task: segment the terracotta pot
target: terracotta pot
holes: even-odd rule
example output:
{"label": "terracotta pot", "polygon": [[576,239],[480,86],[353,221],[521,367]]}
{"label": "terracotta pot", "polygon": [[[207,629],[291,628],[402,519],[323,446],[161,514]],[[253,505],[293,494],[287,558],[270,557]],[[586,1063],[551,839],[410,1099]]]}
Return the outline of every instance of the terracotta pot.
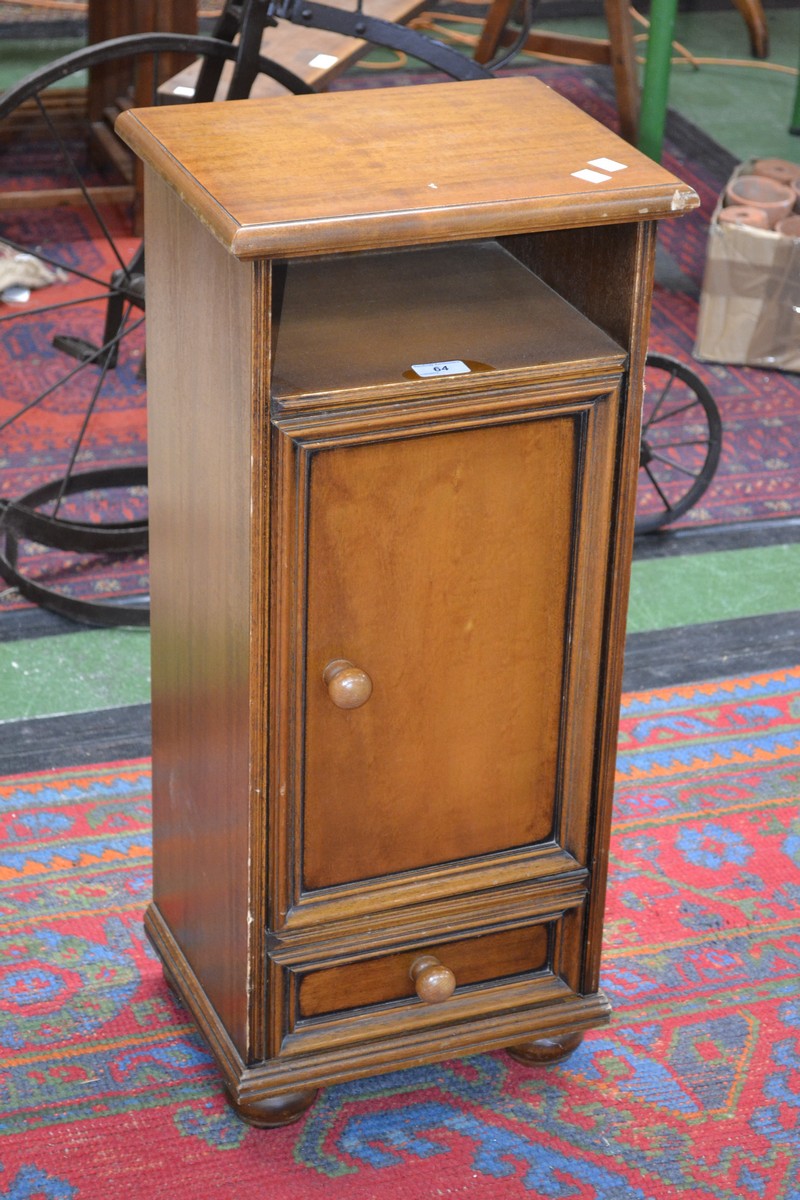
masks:
{"label": "terracotta pot", "polygon": [[759,207],[765,212],[770,226],[774,227],[776,223],[792,211],[798,193],[786,185],[763,176],[749,175],[740,175],[729,182],[725,195],[727,204]]}
{"label": "terracotta pot", "polygon": [[731,205],[720,210],[718,217],[718,223],[744,225],[764,229],[770,228],[769,219],[763,209],[752,205]]}
{"label": "terracotta pot", "polygon": [[752,168],[753,174],[770,178],[791,187],[794,180],[800,180],[800,164],[791,162],[787,160],[778,158],[764,158],[755,161]]}
{"label": "terracotta pot", "polygon": [[796,239],[800,239],[800,214],[793,214],[780,221],[776,226],[776,231],[782,235]]}

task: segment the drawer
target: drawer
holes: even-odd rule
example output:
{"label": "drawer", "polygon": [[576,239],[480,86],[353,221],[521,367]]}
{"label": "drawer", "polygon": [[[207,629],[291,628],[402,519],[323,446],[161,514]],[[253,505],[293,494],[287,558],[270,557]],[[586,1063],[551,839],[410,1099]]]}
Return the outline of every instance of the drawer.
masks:
{"label": "drawer", "polygon": [[[449,934],[442,930],[425,940],[410,936],[400,944],[376,946],[370,950],[331,942],[315,948],[284,944],[270,953],[268,1039],[271,1055],[304,1061],[308,1054],[368,1056],[398,1039],[412,1045],[434,1044],[445,1032],[454,1045],[464,1038],[473,1043],[502,1044],[503,1030],[508,1029],[508,1045],[536,1026],[544,1013],[584,1003],[576,987],[580,971],[579,943],[585,908],[577,895],[566,909],[563,903],[536,918],[529,917]],[[422,969],[413,980],[415,966]]]}
{"label": "drawer", "polygon": [[[545,969],[549,958],[549,933],[546,923],[423,946],[308,972],[299,977],[297,991],[297,1014],[301,1020],[353,1009],[411,999],[420,992],[428,1003],[443,1003],[462,989],[493,980],[509,979]],[[438,960],[442,968],[421,969],[415,983],[411,974],[413,966],[428,959]],[[454,984],[454,991],[448,988],[448,974]]]}

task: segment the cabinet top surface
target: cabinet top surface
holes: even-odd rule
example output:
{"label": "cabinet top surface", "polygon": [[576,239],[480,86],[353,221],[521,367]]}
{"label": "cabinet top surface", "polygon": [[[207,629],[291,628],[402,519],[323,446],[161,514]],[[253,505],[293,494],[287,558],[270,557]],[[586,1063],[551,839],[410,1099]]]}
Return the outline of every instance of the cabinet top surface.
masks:
{"label": "cabinet top surface", "polygon": [[116,122],[119,134],[177,193],[235,256],[245,258],[314,254],[416,244],[540,230],[658,219],[688,211],[700,203],[694,191],[536,79],[524,77],[154,108],[127,111]]}

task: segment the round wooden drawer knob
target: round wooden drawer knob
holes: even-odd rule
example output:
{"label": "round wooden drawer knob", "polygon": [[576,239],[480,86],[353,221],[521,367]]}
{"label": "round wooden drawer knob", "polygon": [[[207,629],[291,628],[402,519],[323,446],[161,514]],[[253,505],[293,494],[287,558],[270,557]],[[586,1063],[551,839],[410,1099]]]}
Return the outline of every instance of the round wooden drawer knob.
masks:
{"label": "round wooden drawer knob", "polygon": [[456,980],[453,972],[432,955],[422,955],[413,962],[409,974],[415,985],[416,992],[419,998],[426,1003],[431,1004],[442,1003],[451,997],[456,987]]}
{"label": "round wooden drawer knob", "polygon": [[344,709],[355,709],[366,703],[372,692],[372,681],[367,673],[346,660],[334,660],[325,667],[323,678],[331,701],[338,707]]}

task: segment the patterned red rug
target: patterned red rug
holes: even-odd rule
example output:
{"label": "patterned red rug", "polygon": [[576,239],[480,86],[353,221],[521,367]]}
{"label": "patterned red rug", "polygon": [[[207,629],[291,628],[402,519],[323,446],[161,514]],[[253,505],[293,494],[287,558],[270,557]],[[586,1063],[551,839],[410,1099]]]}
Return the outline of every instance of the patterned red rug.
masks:
{"label": "patterned red rug", "polygon": [[[702,199],[701,211],[662,226],[661,242],[676,273],[677,286],[659,284],[656,289],[650,349],[675,356],[694,369],[711,390],[722,412],[724,435],[722,460],[709,490],[679,524],[695,526],[800,515],[800,376],[693,362],[692,351],[709,216],[728,172],[724,152],[708,153],[709,143],[684,123],[673,126],[664,154],[664,164],[695,187]],[[15,498],[63,473],[65,457],[82,420],[66,390],[0,434],[0,496]],[[142,346],[136,346],[110,374],[111,387],[90,423],[80,461],[84,469],[143,462],[146,454],[145,386],[137,373]],[[28,571],[72,595],[102,597],[147,591],[147,561],[121,558],[86,559],[54,553],[28,543],[23,548]],[[51,332],[62,332],[63,317],[48,316],[41,331],[20,330],[16,322],[2,323],[10,307],[0,303],[0,424],[31,397],[33,383],[47,378],[65,359],[50,347]],[[537,66],[536,74],[600,121],[614,127],[616,119],[604,71],[562,66]],[[92,275],[110,269],[84,212],[61,209],[58,214],[59,239],[68,256]],[[32,246],[51,246],[55,228],[53,211],[35,209],[0,220],[0,232]],[[92,495],[87,506],[76,500],[70,510],[72,517],[103,521],[140,512],[147,498],[136,493],[110,498]],[[0,189],[42,186],[49,167],[32,145],[29,158],[0,159]],[[341,87],[399,86],[420,78],[402,72],[358,73],[339,83]],[[15,591],[0,593],[0,608],[19,606]],[[656,496],[643,490],[639,501],[643,510],[652,506]],[[59,285],[49,289],[48,299],[59,300]],[[120,220],[120,213],[110,212],[109,220]]]}
{"label": "patterned red rug", "polygon": [[12,1200],[106,1200],[111,1197],[229,1200],[373,1200],[377,1197],[469,1196],[565,1200],[797,1200],[800,1195],[800,821],[797,780],[800,763],[800,669],[626,696],[623,707],[604,976],[616,1013],[610,1028],[588,1035],[572,1058],[558,1067],[526,1070],[499,1051],[325,1089],[301,1124],[263,1133],[242,1125],[228,1109],[206,1050],[166,988],[141,930],[149,891],[148,763],[138,761],[6,778],[0,782],[0,902],[4,951],[0,972],[0,1194]]}

